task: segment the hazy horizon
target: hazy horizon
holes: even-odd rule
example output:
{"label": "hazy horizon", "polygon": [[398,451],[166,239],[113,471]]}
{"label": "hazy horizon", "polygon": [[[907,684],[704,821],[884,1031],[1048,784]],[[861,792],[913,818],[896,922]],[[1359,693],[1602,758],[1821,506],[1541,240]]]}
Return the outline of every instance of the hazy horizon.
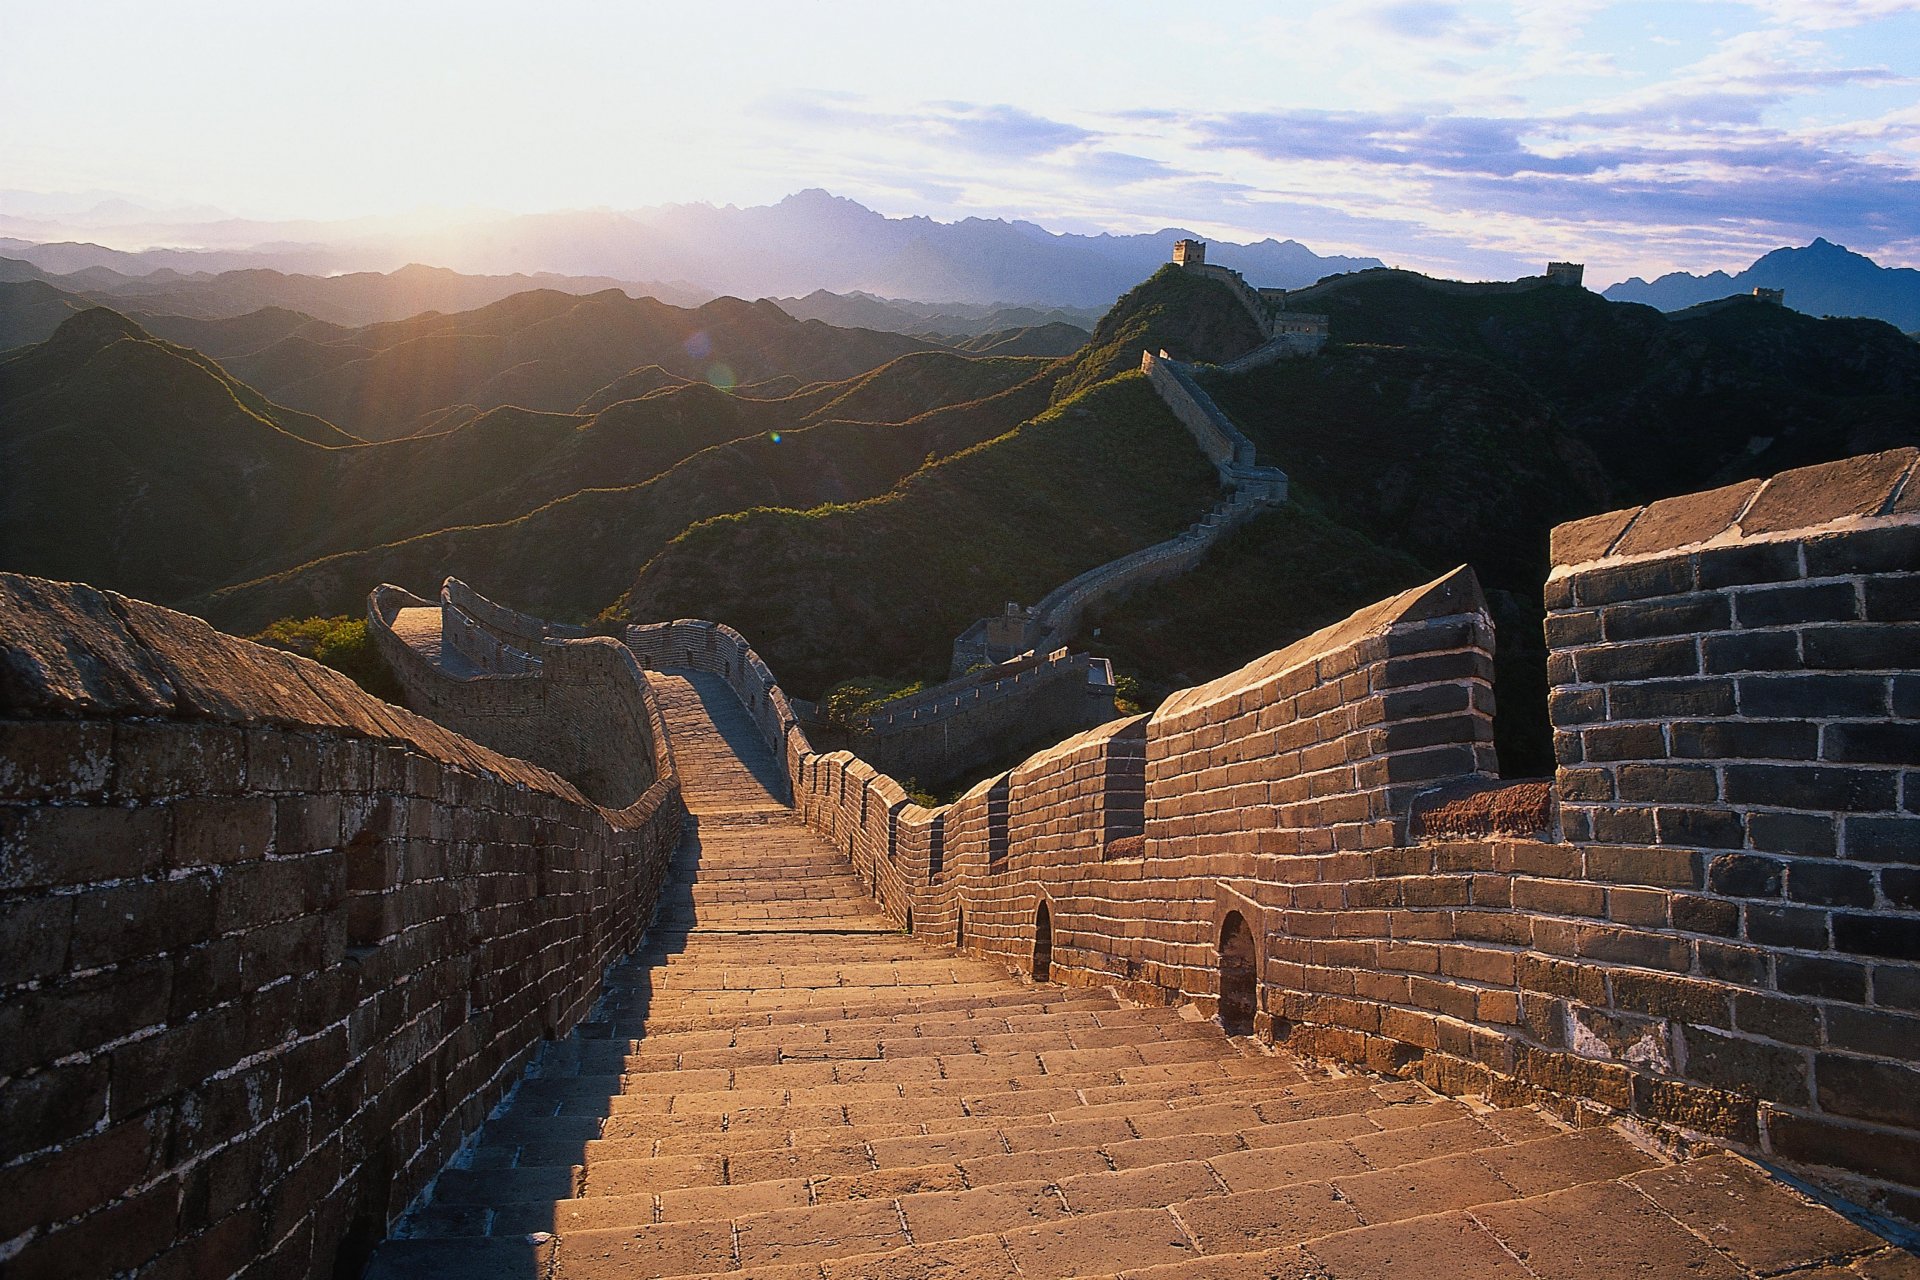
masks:
{"label": "hazy horizon", "polygon": [[1592,283],[1744,267],[1765,251],[1824,237],[1895,267],[1920,263],[1920,0],[1737,0],[1680,4],[1376,0],[1281,16],[1249,0],[1194,15],[1162,6],[1068,3],[1032,10],[991,0],[954,17],[863,2],[799,9],[739,0],[688,11],[562,3],[537,17],[503,4],[340,5],[294,14],[219,1],[181,13],[117,1],[81,8],[8,0],[17,57],[0,89],[10,127],[0,139],[0,236],[93,229],[98,243],[215,223],[221,236],[244,237],[256,222],[281,239],[404,229],[424,243],[490,217],[695,204],[760,206],[817,186],[893,217],[1026,219],[1056,232],[1129,234],[1180,226],[1230,241],[1297,240],[1320,254],[1365,255],[1443,275],[1510,278],[1553,256],[1587,261]]}

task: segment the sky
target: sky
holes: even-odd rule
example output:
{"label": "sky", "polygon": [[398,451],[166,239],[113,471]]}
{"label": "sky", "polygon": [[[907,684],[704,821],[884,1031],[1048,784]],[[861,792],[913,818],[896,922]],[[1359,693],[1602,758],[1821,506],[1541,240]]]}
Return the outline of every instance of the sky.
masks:
{"label": "sky", "polygon": [[1823,236],[1892,265],[1920,266],[1920,0],[1724,0],[1666,3],[1578,0],[1136,3],[1045,0],[932,5],[904,0],[703,0],[702,4],[278,0],[267,3],[0,0],[0,212],[24,214],[107,193],[154,208],[277,220],[639,207],[674,202],[761,204],[819,186],[893,216],[1025,218],[1054,230],[1136,232],[1176,225],[1237,241],[1269,236],[1447,274],[1503,276],[1548,257],[1586,260],[1591,284],[1676,269],[1739,269],[1766,250]]}

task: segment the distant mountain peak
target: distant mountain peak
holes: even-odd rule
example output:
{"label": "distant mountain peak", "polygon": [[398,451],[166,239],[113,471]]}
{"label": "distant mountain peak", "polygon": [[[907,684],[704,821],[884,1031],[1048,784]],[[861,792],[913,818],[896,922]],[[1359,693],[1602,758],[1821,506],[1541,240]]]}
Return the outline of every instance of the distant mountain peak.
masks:
{"label": "distant mountain peak", "polygon": [[1745,269],[1732,275],[1717,271],[1705,275],[1671,272],[1650,283],[1638,277],[1615,285],[1604,292],[1610,300],[1642,303],[1670,312],[1759,288],[1786,290],[1785,305],[1808,314],[1864,317],[1884,320],[1906,331],[1920,325],[1920,270],[1883,267],[1870,258],[1819,236],[1803,247],[1784,246],[1764,254]]}
{"label": "distant mountain peak", "polygon": [[92,307],[77,313],[59,325],[49,341],[71,349],[98,348],[123,338],[150,340],[152,336],[136,322],[124,315],[107,307]]}

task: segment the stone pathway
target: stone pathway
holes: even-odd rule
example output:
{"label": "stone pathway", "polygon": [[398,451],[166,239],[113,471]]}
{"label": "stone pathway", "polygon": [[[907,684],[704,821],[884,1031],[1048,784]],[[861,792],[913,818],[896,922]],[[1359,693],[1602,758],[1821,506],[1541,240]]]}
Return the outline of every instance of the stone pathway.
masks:
{"label": "stone pathway", "polygon": [[404,607],[397,611],[391,625],[395,635],[448,675],[462,677],[480,674],[477,668],[462,655],[443,643],[443,613],[440,605]]}
{"label": "stone pathway", "polygon": [[1023,983],[1001,967],[894,933],[865,896],[846,861],[801,826],[781,798],[781,775],[744,712],[717,678],[655,674],[692,815],[669,897],[643,951],[617,970],[599,1015],[520,1090],[367,1273],[382,1280],[732,1276],[787,1280],[972,1280],[987,1277],[1127,1276],[1130,1280],[1356,1280],[1360,1277],[1497,1280],[1609,1277],[1920,1277],[1916,1260],[1731,1156],[1668,1164],[1610,1130],[1569,1131],[1530,1110],[1490,1110],[1439,1097],[1416,1085],[1322,1071],[1171,1009],[1133,1007],[1102,991]]}

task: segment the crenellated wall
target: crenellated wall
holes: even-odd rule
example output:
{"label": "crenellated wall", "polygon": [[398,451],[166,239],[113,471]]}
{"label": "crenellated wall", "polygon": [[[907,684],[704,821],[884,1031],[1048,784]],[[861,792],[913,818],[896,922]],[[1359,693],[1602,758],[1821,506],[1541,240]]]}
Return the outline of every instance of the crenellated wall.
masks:
{"label": "crenellated wall", "polygon": [[1003,759],[1012,753],[1107,720],[1115,714],[1113,674],[1107,660],[1061,649],[1045,655],[1019,659],[941,684],[911,697],[884,704],[852,735],[849,747],[874,766],[927,787],[939,787],[990,760]]}
{"label": "crenellated wall", "polygon": [[[664,735],[632,655],[612,638],[551,638],[543,634],[544,624],[488,602],[455,579],[448,579],[437,605],[388,584],[374,589],[368,601],[369,634],[399,682],[409,708],[452,730],[503,753],[535,762],[568,778],[597,804],[620,809],[643,793],[655,779],[652,745]],[[423,652],[393,629],[403,610],[438,609],[441,649]],[[439,660],[448,647],[459,657],[454,663]]]}
{"label": "crenellated wall", "polygon": [[[1493,773],[1492,625],[1466,569],[1384,602],[1136,718],[1079,734],[934,811],[906,804],[888,779],[846,753],[816,754],[793,723],[766,726],[785,756],[804,820],[852,855],[894,916],[921,934],[1069,982],[1112,983],[1144,998],[1184,998],[1301,1051],[1417,1077],[1451,1092],[1540,1101],[1581,1122],[1622,1118],[1670,1141],[1719,1141],[1781,1163],[1891,1216],[1920,1221],[1920,600],[1920,453],[1905,450],[1806,469],[1561,527],[1548,592],[1552,709],[1561,764],[1555,782],[1502,783]],[[732,631],[678,622],[655,634],[712,640],[656,649],[698,655],[706,670],[754,670],[749,692],[766,697],[764,668]],[[1229,962],[1227,940],[1251,937],[1253,960]]]}
{"label": "crenellated wall", "polygon": [[653,784],[621,809],[597,807],[569,781],[371,697],[333,670],[214,632],[196,619],[86,587],[0,574],[0,1265],[12,1280],[85,1274],[300,1277],[347,1274],[511,1088],[545,1041],[567,1034],[596,999],[605,967],[633,949],[647,924],[678,835],[681,810],[671,755],[662,736],[645,742]]}

